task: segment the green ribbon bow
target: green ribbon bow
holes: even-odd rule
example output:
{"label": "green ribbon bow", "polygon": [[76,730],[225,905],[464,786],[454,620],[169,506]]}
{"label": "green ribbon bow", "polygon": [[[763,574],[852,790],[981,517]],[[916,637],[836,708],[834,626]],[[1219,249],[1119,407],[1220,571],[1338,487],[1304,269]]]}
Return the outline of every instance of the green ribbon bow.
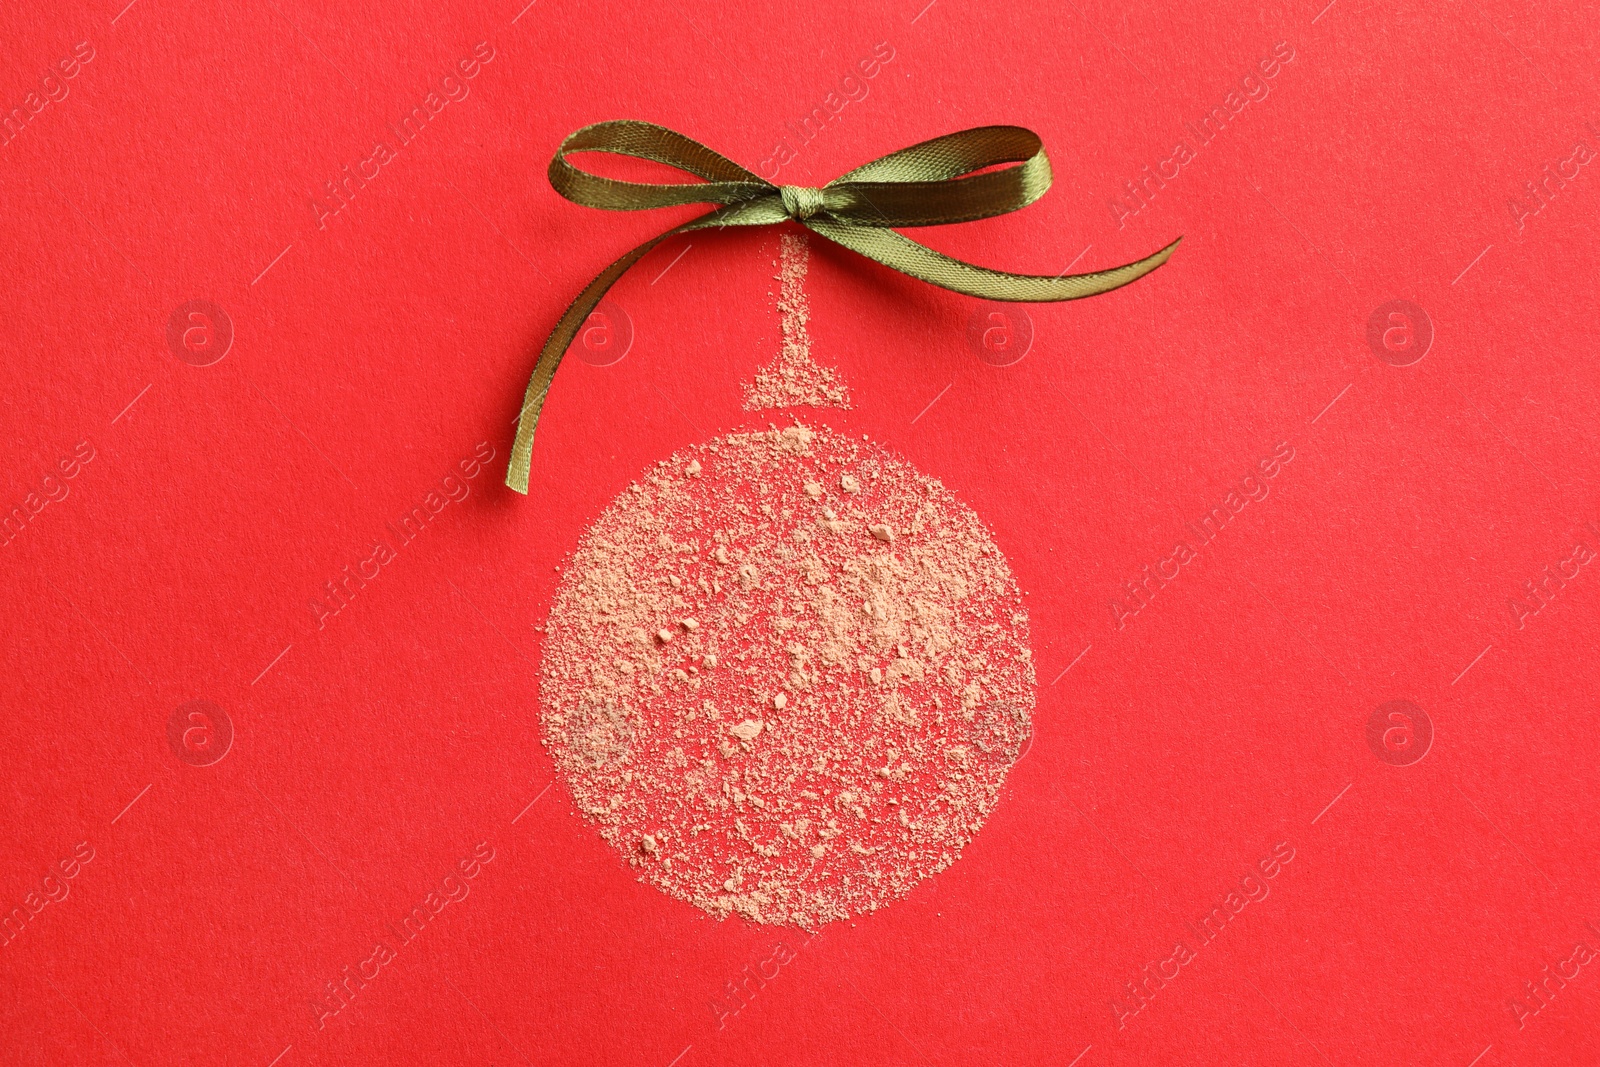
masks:
{"label": "green ribbon bow", "polygon": [[[1129,283],[1165,263],[1182,238],[1140,261],[1100,272],[1054,277],[1007,273],[963,262],[920,245],[892,229],[964,222],[1005,214],[1029,205],[1049,189],[1053,176],[1040,138],[1028,129],[1011,126],[979,127],[935,138],[885,156],[849,172],[820,188],[774,185],[688,137],[645,121],[617,120],[587,126],[566,137],[551,162],[547,176],[557,193],[579,204],[609,210],[639,210],[699,203],[723,205],[640,245],[607,267],[572,301],[545,342],[527,388],[506,482],[512,489],[526,494],[535,426],[554,374],[565,352],[603,295],[629,268],[662,241],[681,233],[722,227],[771,225],[793,220],[813,232],[902,273],[963,294],[1000,301],[1063,301],[1097,295]],[[688,184],[635,183],[601,177],[578,169],[567,161],[568,154],[587,151],[610,152],[668,164],[705,180]]]}

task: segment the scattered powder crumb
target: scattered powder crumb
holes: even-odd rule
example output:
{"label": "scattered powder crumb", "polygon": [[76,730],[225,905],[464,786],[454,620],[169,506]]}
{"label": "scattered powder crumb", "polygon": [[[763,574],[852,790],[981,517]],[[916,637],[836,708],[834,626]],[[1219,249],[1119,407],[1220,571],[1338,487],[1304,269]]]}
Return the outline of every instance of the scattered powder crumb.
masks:
{"label": "scattered powder crumb", "polygon": [[743,406],[746,411],[801,406],[850,408],[849,392],[835,369],[819,365],[812,359],[808,325],[810,304],[803,285],[808,266],[808,237],[804,234],[780,234],[779,275],[780,348],[777,358],[756,372],[753,382],[746,382]]}
{"label": "scattered powder crumb", "polygon": [[1003,558],[973,512],[942,487],[877,446],[799,424],[781,429],[731,434],[654,466],[605,511],[581,540],[562,576],[548,621],[542,684],[543,737],[580,810],[646,881],[713,914],[810,929],[877,909],[954,862],[988,815],[1030,731],[1035,683],[1024,602]]}

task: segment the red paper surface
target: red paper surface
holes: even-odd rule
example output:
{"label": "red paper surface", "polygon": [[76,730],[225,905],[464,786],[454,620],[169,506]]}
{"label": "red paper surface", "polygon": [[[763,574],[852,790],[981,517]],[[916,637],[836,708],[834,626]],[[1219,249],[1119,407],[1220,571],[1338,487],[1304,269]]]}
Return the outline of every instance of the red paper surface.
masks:
{"label": "red paper surface", "polygon": [[[1580,1064],[1600,1058],[1595,729],[1600,391],[1593,351],[1600,137],[1594,13],[1515,0],[1461,5],[881,2],[852,8],[671,3],[68,3],[4,14],[0,67],[4,434],[0,438],[4,789],[0,791],[0,1062],[21,1064],[706,1063],[1414,1064]],[[1034,738],[989,823],[954,866],[873,916],[807,933],[712,919],[640,882],[574,810],[538,740],[539,632],[561,561],[586,525],[639,470],[684,445],[767,420],[740,410],[740,383],[774,354],[776,229],[674,240],[653,251],[610,295],[633,333],[622,360],[568,360],[545,407],[526,500],[500,482],[536,347],[570,298],[611,259],[691,212],[597,213],[558,199],[543,172],[562,135],[619,116],[662,122],[770,174],[780,138],[795,142],[777,180],[811,185],[920,139],[989,122],[1028,125],[1049,146],[1057,184],[1039,204],[1000,219],[918,233],[938,249],[1005,269],[1046,273],[1116,266],[1186,236],[1170,264],[1129,288],[1090,301],[1024,308],[1032,345],[1011,365],[968,339],[990,309],[817,244],[808,281],[816,355],[846,376],[857,406],[815,418],[883,442],[950,486],[987,521],[1029,597],[1039,688]],[[393,528],[433,492],[446,501],[411,541]],[[893,56],[861,83],[840,80],[876,51]],[[792,129],[840,106],[809,141]]]}

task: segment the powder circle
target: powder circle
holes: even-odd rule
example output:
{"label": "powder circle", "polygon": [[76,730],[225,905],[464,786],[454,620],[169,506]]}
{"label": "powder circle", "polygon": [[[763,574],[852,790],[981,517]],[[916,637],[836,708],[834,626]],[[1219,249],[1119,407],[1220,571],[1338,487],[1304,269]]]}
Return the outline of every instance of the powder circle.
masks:
{"label": "powder circle", "polygon": [[736,912],[754,922],[810,927],[875,910],[955,861],[995,805],[1005,777],[1030,737],[1035,683],[1025,608],[1007,564],[975,514],[946,488],[875,445],[799,424],[781,429],[736,433],[674,455],[627,488],[583,536],[559,584],[549,616],[542,671],[543,738],[578,807],[646,881],[721,918]]}

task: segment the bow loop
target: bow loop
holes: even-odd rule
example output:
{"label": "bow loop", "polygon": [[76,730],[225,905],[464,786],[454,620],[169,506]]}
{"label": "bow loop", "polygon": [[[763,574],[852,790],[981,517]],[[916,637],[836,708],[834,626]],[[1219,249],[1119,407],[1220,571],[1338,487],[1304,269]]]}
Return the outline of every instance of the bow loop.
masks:
{"label": "bow loop", "polygon": [[[774,188],[757,175],[684,135],[658,125],[630,120],[616,120],[587,126],[568,136],[558,148],[547,170],[551,186],[562,196],[582,205],[609,210],[640,210],[697,203],[733,204],[771,193]],[[700,183],[669,184],[632,182],[607,178],[580,169],[567,160],[568,154],[593,151],[623,155],[668,165],[706,180]]]}
{"label": "bow loop", "polygon": [[[662,234],[613,262],[572,301],[545,342],[526,391],[507,478],[509,487],[526,494],[535,426],[555,372],[568,346],[607,290],[638,260],[669,236],[705,229],[797,222],[813,232],[902,273],[962,294],[1004,301],[1063,301],[1095,295],[1125,285],[1162,265],[1177,246],[1178,240],[1142,260],[1107,270],[1078,275],[1027,275],[998,271],[946,256],[897,233],[894,228],[951,224],[996,216],[1023,208],[1041,197],[1053,180],[1040,137],[1023,127],[986,126],[930,139],[867,163],[820,188],[773,184],[688,137],[656,124],[620,119],[584,127],[564,139],[549,165],[549,181],[559,194],[579,204],[609,210],[639,210],[704,202],[721,206]],[[669,165],[703,179],[696,183],[639,183],[607,178],[576,168],[566,156],[585,151],[609,152]]]}

